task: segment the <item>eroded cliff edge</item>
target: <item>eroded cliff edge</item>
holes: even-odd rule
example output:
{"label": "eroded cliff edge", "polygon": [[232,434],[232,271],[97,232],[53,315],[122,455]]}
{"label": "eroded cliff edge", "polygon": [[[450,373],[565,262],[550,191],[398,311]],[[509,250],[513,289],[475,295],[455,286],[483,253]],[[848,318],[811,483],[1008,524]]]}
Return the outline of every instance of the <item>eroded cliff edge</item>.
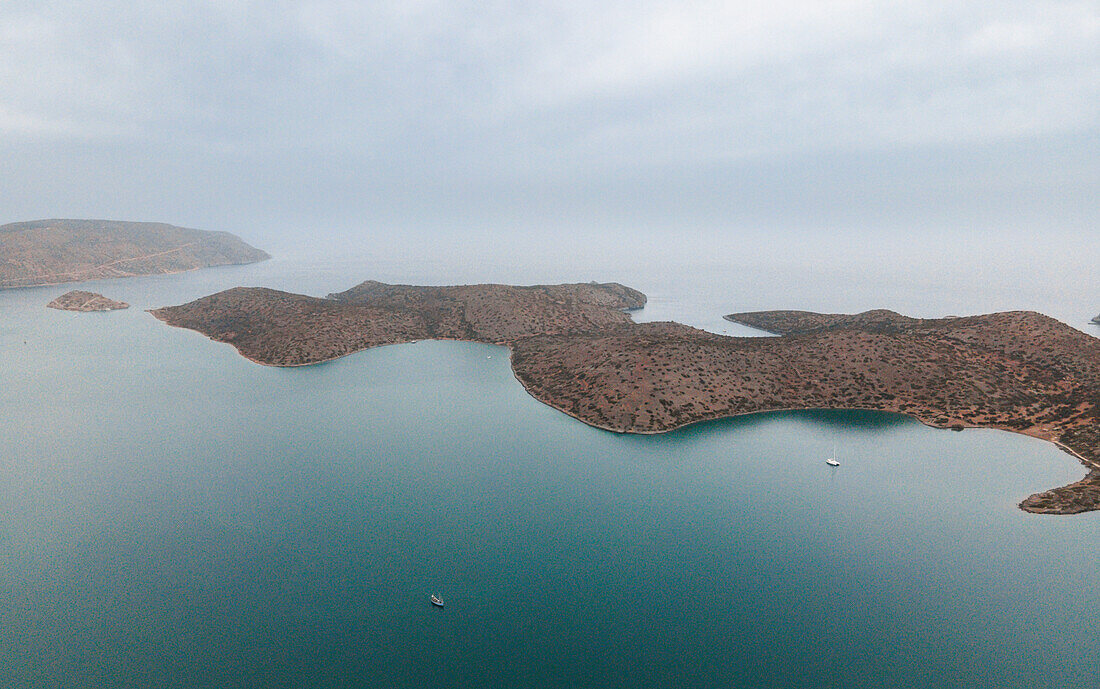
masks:
{"label": "eroded cliff edge", "polygon": [[487,342],[511,347],[513,372],[532,396],[588,424],[616,432],[658,433],[701,421],[743,414],[790,409],[861,409],[900,412],[940,428],[990,427],[1019,432],[1058,443],[1092,469],[1083,481],[1026,498],[1020,508],[1034,512],[1067,514],[1100,508],[1100,340],[1038,313],[1012,312],[962,318],[911,319],[889,311],[836,315],[789,311],[732,314],[726,318],[781,335],[769,338],[735,338],[716,335],[675,323],[633,323],[624,310],[644,306],[644,294],[618,284],[584,284],[520,287],[497,285],[423,287],[368,282],[324,299],[260,288],[238,288],[152,312],[157,318],[231,344],[252,361],[277,366],[297,366],[320,362],[374,346],[432,338]]}

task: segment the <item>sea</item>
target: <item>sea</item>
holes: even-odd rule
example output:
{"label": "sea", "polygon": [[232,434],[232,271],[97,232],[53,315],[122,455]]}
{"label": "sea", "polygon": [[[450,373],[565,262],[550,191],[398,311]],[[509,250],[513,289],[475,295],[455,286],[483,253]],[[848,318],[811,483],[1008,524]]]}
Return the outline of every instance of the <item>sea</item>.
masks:
{"label": "sea", "polygon": [[[690,256],[626,246],[547,261],[509,254],[290,256],[257,264],[172,275],[0,291],[0,686],[7,688],[238,687],[751,687],[812,688],[1050,687],[1092,689],[1100,685],[1100,513],[1040,517],[1015,507],[1027,495],[1079,479],[1086,473],[1077,461],[1049,443],[996,430],[934,430],[903,416],[859,411],[776,413],[713,421],[654,436],[620,435],[591,428],[530,398],[511,374],[507,349],[490,345],[430,341],[378,348],[312,367],[281,369],[251,364],[227,345],[161,323],[144,311],[240,285],[259,285],[323,296],[369,279],[416,284],[620,281],[650,295],[637,320],[673,320],[727,335],[762,335],[723,320],[723,313],[783,307],[845,313],[884,306],[914,316],[960,315],[1016,308],[1036,309],[1097,335],[1089,320],[1100,308],[1094,269],[1025,253],[986,261],[981,254],[905,263],[890,255],[848,261],[769,255],[727,247]],[[131,303],[127,311],[84,314],[49,310],[44,304],[76,286]],[[841,467],[825,465],[835,446]]]}

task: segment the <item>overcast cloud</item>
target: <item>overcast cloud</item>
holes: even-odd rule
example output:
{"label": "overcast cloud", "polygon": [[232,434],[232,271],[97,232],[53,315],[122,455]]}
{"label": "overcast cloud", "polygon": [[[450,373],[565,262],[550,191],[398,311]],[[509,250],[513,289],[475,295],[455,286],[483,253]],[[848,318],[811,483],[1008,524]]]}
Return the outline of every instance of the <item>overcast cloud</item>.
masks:
{"label": "overcast cloud", "polygon": [[0,200],[4,221],[64,215],[154,219],[261,235],[305,230],[347,233],[395,223],[431,227],[507,224],[514,232],[537,232],[550,225],[724,229],[747,226],[794,231],[832,226],[939,231],[1009,225],[1067,232],[1096,231],[1100,172],[1100,2],[839,1],[554,3],[269,1],[53,2],[6,0],[0,7]]}

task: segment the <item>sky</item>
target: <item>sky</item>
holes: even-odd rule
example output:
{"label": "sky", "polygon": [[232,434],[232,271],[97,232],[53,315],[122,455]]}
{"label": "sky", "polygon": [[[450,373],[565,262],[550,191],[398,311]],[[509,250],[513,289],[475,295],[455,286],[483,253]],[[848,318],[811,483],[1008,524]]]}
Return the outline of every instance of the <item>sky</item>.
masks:
{"label": "sky", "polygon": [[1100,221],[1100,1],[891,1],[848,0],[524,2],[403,0],[399,2],[176,0],[154,2],[3,0],[0,17],[0,223],[48,217],[105,217],[228,230],[273,251],[346,250],[396,241],[556,243],[560,240],[706,242],[749,238],[759,243],[924,241],[1045,241],[1053,237],[1094,249]]}

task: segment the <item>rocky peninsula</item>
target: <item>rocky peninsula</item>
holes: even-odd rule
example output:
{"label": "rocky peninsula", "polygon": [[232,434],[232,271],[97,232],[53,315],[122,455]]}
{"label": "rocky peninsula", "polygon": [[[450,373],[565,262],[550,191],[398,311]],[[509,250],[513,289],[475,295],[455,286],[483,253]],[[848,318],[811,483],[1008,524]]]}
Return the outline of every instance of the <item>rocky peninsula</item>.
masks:
{"label": "rocky peninsula", "polygon": [[48,285],[89,280],[182,272],[206,267],[257,262],[269,258],[268,254],[247,244],[233,234],[183,228],[160,223],[124,222],[101,220],[40,220],[0,226],[0,289]]}
{"label": "rocky peninsula", "polygon": [[582,284],[520,287],[503,285],[478,285],[447,287],[396,285],[367,281],[347,291],[320,298],[263,288],[234,288],[182,305],[151,310],[152,315],[171,325],[196,330],[217,341],[233,344],[243,356],[258,363],[276,366],[302,366],[327,361],[371,347],[427,339],[462,340],[507,345],[541,334],[568,334],[615,329],[632,323],[625,310],[644,307],[645,295],[618,284]]}
{"label": "rocky peninsula", "polygon": [[62,295],[47,304],[48,308],[71,311],[84,312],[105,311],[127,309],[130,305],[126,303],[109,299],[100,294],[86,291],[73,290]]}
{"label": "rocky peninsula", "polygon": [[313,364],[374,346],[433,338],[467,340],[509,346],[515,375],[533,397],[595,427],[625,433],[660,433],[701,421],[751,413],[796,409],[865,409],[902,413],[939,428],[994,427],[1050,440],[1073,454],[1091,470],[1082,481],[1026,498],[1019,506],[1030,512],[1066,514],[1100,509],[1100,340],[1038,313],[1021,311],[960,318],[913,319],[886,310],[847,315],[784,311],[732,314],[727,319],[781,335],[777,337],[745,338],[715,335],[676,323],[634,323],[625,311],[645,305],[645,295],[618,284],[581,284],[523,287],[499,285],[424,287],[368,282],[324,299],[261,288],[238,288],[151,313],[169,324],[196,330],[215,340],[230,343],[251,360],[278,367]]}

